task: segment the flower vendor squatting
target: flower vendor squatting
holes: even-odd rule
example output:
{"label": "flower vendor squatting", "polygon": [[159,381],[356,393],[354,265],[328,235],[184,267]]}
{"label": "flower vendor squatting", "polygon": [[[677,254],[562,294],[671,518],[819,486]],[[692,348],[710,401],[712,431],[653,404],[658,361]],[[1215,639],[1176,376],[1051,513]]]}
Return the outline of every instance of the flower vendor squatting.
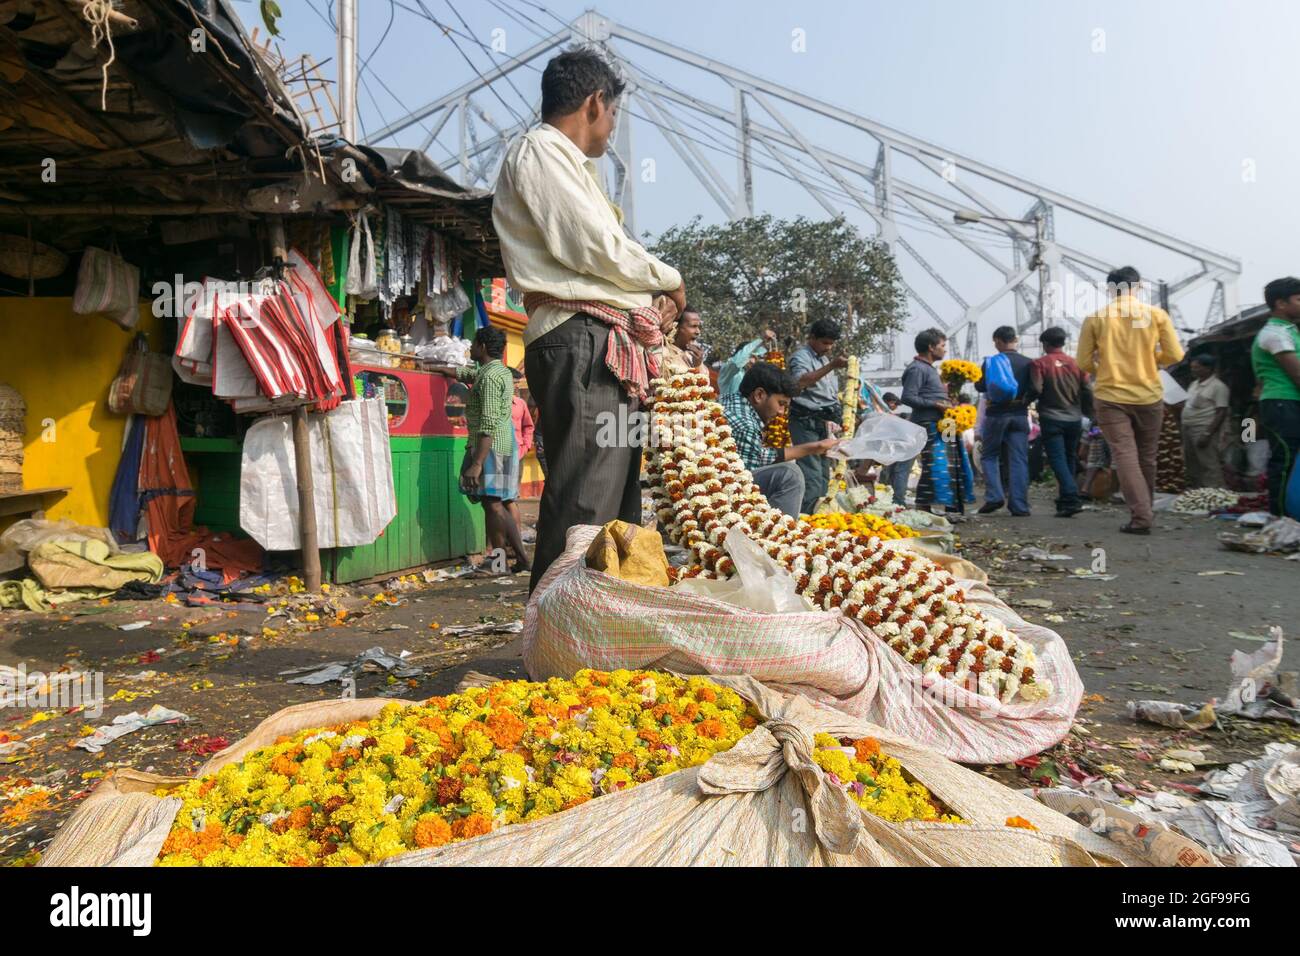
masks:
{"label": "flower vendor squatting", "polygon": [[770,363],[762,362],[753,365],[743,376],[738,391],[722,397],[720,401],[743,463],[753,476],[753,480],[772,506],[784,514],[798,517],[806,495],[805,475],[796,463],[807,457],[823,455],[836,443],[836,439],[828,437],[778,449],[766,446],[763,440],[764,428],[769,422],[788,411],[797,386],[789,374]]}
{"label": "flower vendor squatting", "polygon": [[541,498],[530,591],[563,549],[568,528],[580,524],[602,525],[614,519],[641,523],[641,448],[629,442],[598,442],[599,423],[611,415],[624,421],[649,398],[650,381],[659,375],[659,354],[666,333],[687,304],[682,276],[624,233],[621,210],[604,195],[593,160],[604,155],[625,83],[597,51],[579,47],[551,58],[541,77],[541,124],[513,142],[506,153],[494,194],[493,218],[509,283],[522,293],[529,320],[524,332],[526,377],[540,409],[540,427],[549,472]]}

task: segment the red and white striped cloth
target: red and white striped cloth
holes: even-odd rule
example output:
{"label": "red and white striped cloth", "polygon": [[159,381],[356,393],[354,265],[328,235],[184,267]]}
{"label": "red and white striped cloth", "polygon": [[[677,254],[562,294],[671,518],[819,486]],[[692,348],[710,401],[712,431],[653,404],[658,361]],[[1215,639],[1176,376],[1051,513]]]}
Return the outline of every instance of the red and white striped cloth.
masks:
{"label": "red and white striped cloth", "polygon": [[221,284],[205,280],[205,291],[183,322],[173,363],[190,380],[211,385],[215,395],[228,401],[240,412],[275,410],[308,402],[321,411],[332,409],[351,391],[346,370],[340,368],[339,350],[346,350],[346,331],[338,320],[341,310],[309,263],[294,249],[285,280],[267,284],[263,291],[231,290]]}
{"label": "red and white striped cloth", "polygon": [[649,382],[658,376],[659,369],[658,358],[653,350],[662,346],[661,314],[653,307],[637,308],[625,311],[600,302],[585,300],[565,300],[539,293],[527,293],[524,298],[525,309],[530,312],[540,306],[550,305],[589,315],[600,320],[611,328],[606,357],[607,366],[632,397],[643,401],[649,396]]}

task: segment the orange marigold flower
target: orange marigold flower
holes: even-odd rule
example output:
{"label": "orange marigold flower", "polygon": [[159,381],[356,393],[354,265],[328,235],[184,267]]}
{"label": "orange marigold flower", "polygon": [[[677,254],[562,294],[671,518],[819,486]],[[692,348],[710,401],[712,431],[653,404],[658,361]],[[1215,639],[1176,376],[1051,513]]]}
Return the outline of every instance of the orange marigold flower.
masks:
{"label": "orange marigold flower", "polygon": [[282,753],[273,758],[269,765],[273,773],[284,776],[289,777],[294,775],[297,769],[297,765],[288,753]]}
{"label": "orange marigold flower", "polygon": [[630,769],[636,766],[636,758],[634,754],[630,752],[623,752],[616,755],[612,761],[612,766],[617,767]]}
{"label": "orange marigold flower", "polygon": [[578,806],[592,799],[590,796],[582,795],[583,796],[578,796],[566,802],[561,806],[561,810],[567,810]]}
{"label": "orange marigold flower", "polygon": [[306,827],[310,825],[312,817],[312,808],[308,804],[297,808],[292,811],[288,818],[290,827],[294,829],[298,829]]}
{"label": "orange marigold flower", "polygon": [[452,827],[442,818],[433,814],[426,814],[417,822],[413,832],[413,839],[417,847],[424,848],[441,846],[451,841],[453,834]]}
{"label": "orange marigold flower", "polygon": [[1016,816],[1008,817],[1005,825],[1009,827],[1020,828],[1026,829],[1032,831],[1036,831],[1039,829],[1028,820],[1022,817]]}
{"label": "orange marigold flower", "polygon": [[702,702],[715,702],[717,698],[716,692],[712,688],[702,687],[695,691],[695,695],[696,699]]}
{"label": "orange marigold flower", "polygon": [[511,748],[522,739],[526,730],[526,726],[521,719],[507,711],[495,711],[487,718],[486,725],[490,733],[490,737],[497,746],[503,748]]}
{"label": "orange marigold flower", "polygon": [[853,741],[853,745],[856,758],[859,762],[866,763],[872,758],[879,756],[881,752],[879,742],[874,738],[868,737]]}
{"label": "orange marigold flower", "polygon": [[491,832],[491,822],[484,814],[472,813],[464,818],[456,821],[451,828],[453,839],[467,839]]}
{"label": "orange marigold flower", "polygon": [[447,806],[458,802],[463,788],[462,782],[458,779],[450,777],[445,777],[438,780],[437,785],[437,803],[442,806]]}
{"label": "orange marigold flower", "polygon": [[710,739],[721,739],[725,734],[725,729],[721,721],[714,719],[707,719],[696,725],[695,730],[697,735]]}

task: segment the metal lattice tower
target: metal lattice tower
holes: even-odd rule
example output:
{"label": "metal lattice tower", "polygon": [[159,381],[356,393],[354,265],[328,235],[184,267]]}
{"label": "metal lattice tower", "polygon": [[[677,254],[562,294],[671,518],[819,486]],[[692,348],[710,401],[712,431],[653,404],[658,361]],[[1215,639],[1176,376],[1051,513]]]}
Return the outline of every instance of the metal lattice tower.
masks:
{"label": "metal lattice tower", "polygon": [[[1164,259],[1181,278],[1158,284],[1159,297],[1180,321],[1179,303],[1198,290],[1213,288],[1203,324],[1210,325],[1237,312],[1236,283],[1242,268],[1237,259],[1116,214],[939,145],[620,24],[591,10],[513,57],[374,133],[367,142],[379,145],[417,124],[429,123],[421,148],[427,150],[455,117],[458,143],[444,165],[466,185],[491,186],[508,141],[538,121],[538,105],[512,125],[498,125],[475,99],[523,67],[537,69],[554,53],[573,43],[598,45],[629,81],[607,158],[610,192],[623,209],[628,230],[635,233],[637,164],[633,126],[644,122],[654,126],[726,217],[742,218],[755,212],[754,167],[785,174],[829,216],[862,213],[894,254],[914,308],[913,322],[946,330],[956,351],[973,358],[979,352],[981,319],[1029,330],[1057,323],[1078,328],[1081,316],[1067,299],[1072,283],[1095,290],[1112,267],[1131,258],[1125,250],[1137,247]],[[701,86],[724,84],[730,94],[707,100],[661,80],[632,62],[629,49],[652,52],[705,79]],[[849,152],[824,145],[808,130],[826,127],[826,120],[861,137],[861,148]],[[910,354],[913,329],[881,350],[885,367],[876,377],[888,378],[900,354]],[[952,250],[942,263],[917,245],[937,236]],[[697,137],[702,124],[726,131],[725,149]],[[979,295],[964,294],[957,286],[976,271],[986,276]],[[953,223],[958,211],[988,217],[976,228]],[[708,153],[734,157],[735,172],[725,176]],[[1015,312],[991,313],[1005,296],[1012,296]],[[1041,217],[1041,240],[1036,236],[1034,217]]]}

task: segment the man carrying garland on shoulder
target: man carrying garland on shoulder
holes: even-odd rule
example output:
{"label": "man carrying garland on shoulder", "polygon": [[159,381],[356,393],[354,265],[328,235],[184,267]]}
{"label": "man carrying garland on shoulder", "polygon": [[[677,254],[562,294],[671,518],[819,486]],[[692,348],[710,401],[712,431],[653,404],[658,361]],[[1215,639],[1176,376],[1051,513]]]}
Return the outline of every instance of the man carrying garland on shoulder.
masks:
{"label": "man carrying garland on shoulder", "polygon": [[837,442],[835,438],[827,438],[779,449],[768,447],[762,442],[765,424],[780,414],[787,413],[796,386],[788,374],[769,363],[757,363],[746,372],[737,391],[723,396],[720,400],[739,453],[747,469],[752,473],[755,483],[771,505],[786,515],[798,517],[805,493],[805,478],[795,462],[810,455],[822,455]]}
{"label": "man carrying garland on shoulder", "polygon": [[684,284],[678,271],[654,257],[624,231],[621,211],[604,195],[593,161],[603,156],[615,125],[616,103],[626,84],[595,48],[571,48],[551,59],[541,79],[541,124],[513,141],[504,160],[493,200],[493,219],[510,285],[523,292],[529,321],[524,333],[526,378],[541,411],[540,428],[549,470],[540,504],[537,538],[530,591],[564,548],[567,529],[578,524],[602,525],[617,518],[636,525],[641,521],[640,475],[642,448],[632,439],[633,427],[620,428],[617,442],[598,440],[609,421],[630,423],[649,393],[649,382],[658,376],[663,334],[686,306]]}

